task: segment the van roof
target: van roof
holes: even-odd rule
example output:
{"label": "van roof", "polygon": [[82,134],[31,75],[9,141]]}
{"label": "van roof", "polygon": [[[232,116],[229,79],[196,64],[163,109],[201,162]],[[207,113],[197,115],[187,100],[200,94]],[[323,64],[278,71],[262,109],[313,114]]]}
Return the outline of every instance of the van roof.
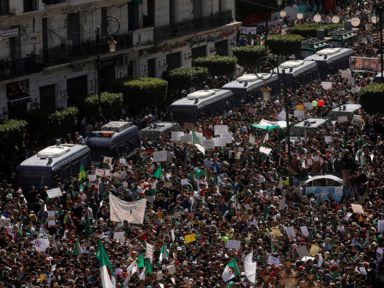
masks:
{"label": "van roof", "polygon": [[85,140],[87,145],[92,146],[92,145],[99,146],[109,146],[112,142],[117,141],[122,137],[126,135],[134,134],[138,134],[138,130],[136,126],[132,125],[127,128],[119,132],[109,131],[92,131],[90,136],[88,136]]}
{"label": "van roof", "polygon": [[158,122],[153,125],[146,127],[141,130],[142,132],[153,131],[157,131],[162,132],[172,128],[176,125],[178,126],[180,125],[176,122]]}
{"label": "van roof", "polygon": [[[257,75],[255,74],[245,74],[235,80],[228,83],[223,86],[222,89],[243,89],[248,91],[256,89],[263,87],[265,83],[268,84],[274,81],[278,81],[278,75],[275,73],[271,75],[271,73],[257,73]],[[268,80],[263,80],[263,79],[267,79]]]}
{"label": "van roof", "polygon": [[207,90],[199,90],[189,94],[187,96],[172,103],[170,107],[179,106],[193,106],[197,107],[208,104],[216,100],[217,99],[221,99],[229,97],[233,95],[233,94],[230,90],[220,89],[211,89]]}
{"label": "van roof", "polygon": [[[308,118],[294,125],[293,127],[306,128],[316,128],[321,126],[327,122],[329,120],[322,118]],[[307,123],[309,123],[309,127],[308,125]]]}
{"label": "van roof", "polygon": [[40,151],[35,155],[23,161],[19,166],[29,166],[48,167],[52,167],[56,166],[66,160],[70,160],[79,156],[90,152],[90,148],[85,145],[67,144],[61,144],[59,145],[46,147],[46,148]]}
{"label": "van roof", "polygon": [[[342,105],[336,108],[332,109],[333,112],[340,112],[338,111],[347,112],[354,112],[360,109],[361,107],[361,105],[359,104],[344,104],[346,105]],[[345,106],[345,110],[344,108]]]}
{"label": "van roof", "polygon": [[[310,70],[314,68],[317,68],[317,63],[314,61],[294,60],[290,60],[280,64],[279,68],[279,72],[282,73],[282,70],[284,70],[286,74],[291,74],[296,77],[296,74],[304,72]],[[277,73],[277,67],[273,69],[274,73]]]}
{"label": "van roof", "polygon": [[305,61],[322,61],[331,62],[338,59],[351,56],[353,54],[353,50],[349,48],[326,48],[316,52],[316,53],[305,58]]}

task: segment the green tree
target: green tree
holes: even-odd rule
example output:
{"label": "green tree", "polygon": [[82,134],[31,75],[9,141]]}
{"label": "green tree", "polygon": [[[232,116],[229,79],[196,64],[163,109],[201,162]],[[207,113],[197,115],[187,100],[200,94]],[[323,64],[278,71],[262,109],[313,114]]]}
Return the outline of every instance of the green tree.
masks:
{"label": "green tree", "polygon": [[182,90],[186,90],[192,87],[200,87],[203,82],[206,81],[209,76],[208,68],[203,67],[182,67],[171,70],[166,76],[166,80],[168,81],[169,90],[173,92],[177,92]]}
{"label": "green tree", "polygon": [[[112,120],[116,120],[120,118],[121,112],[123,105],[123,93],[118,93],[102,92],[100,95],[100,105],[102,113],[106,118]],[[89,95],[85,100],[85,111],[87,115],[90,119],[96,119],[99,105],[99,95]]]}
{"label": "green tree", "polygon": [[384,83],[373,83],[363,87],[360,91],[360,103],[365,111],[370,114],[375,114],[384,113]]}
{"label": "green tree", "polygon": [[251,71],[255,69],[257,63],[260,59],[260,58],[264,57],[268,55],[268,50],[266,50],[264,46],[254,46],[248,45],[250,46],[237,47],[233,49],[232,50],[237,59],[238,63],[247,71]]}
{"label": "green tree", "polygon": [[323,31],[327,32],[341,28],[342,28],[343,24],[341,23],[336,23],[338,24],[332,23],[327,24],[313,23],[304,23],[302,24],[298,24],[289,29],[289,33],[292,34],[296,34],[306,38],[313,37],[317,38],[317,33],[320,31],[325,30]]}
{"label": "green tree", "polygon": [[156,78],[146,78],[143,77],[135,79],[121,82],[121,92],[123,92],[126,104],[130,106],[136,107],[140,107],[157,105],[161,104],[165,102],[167,97],[167,90],[168,82],[164,80]]}
{"label": "green tree", "polygon": [[0,150],[4,153],[16,150],[16,147],[20,148],[24,139],[25,134],[27,125],[27,122],[23,120],[10,119],[5,121],[4,123],[0,124]]}
{"label": "green tree", "polygon": [[67,107],[69,108],[60,109],[53,113],[48,116],[48,125],[49,125],[52,136],[57,136],[64,135],[68,133],[73,132],[74,129],[76,129],[78,122],[78,116],[79,112],[78,108],[74,107]]}
{"label": "green tree", "polygon": [[299,35],[290,34],[286,34],[284,35],[271,35],[268,39],[267,44],[272,53],[278,55],[286,55],[286,56],[294,54],[298,54],[301,50],[301,43],[304,39],[305,38]]}
{"label": "green tree", "polygon": [[237,59],[235,57],[227,56],[212,55],[212,56],[205,57],[201,57],[193,60],[193,66],[202,67],[206,67],[208,70],[210,75],[213,76],[218,76],[231,75],[235,72]]}

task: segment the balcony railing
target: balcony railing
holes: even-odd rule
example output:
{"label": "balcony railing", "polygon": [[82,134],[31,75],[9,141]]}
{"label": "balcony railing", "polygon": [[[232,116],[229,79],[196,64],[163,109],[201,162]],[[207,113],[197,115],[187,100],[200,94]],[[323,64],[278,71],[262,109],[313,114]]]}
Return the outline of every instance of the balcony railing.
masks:
{"label": "balcony railing", "polygon": [[163,26],[155,27],[154,36],[155,44],[175,37],[179,37],[190,33],[197,32],[220,26],[230,23],[233,19],[232,18],[232,11],[228,10],[229,11],[222,12],[204,17],[198,18],[193,19],[180,22],[173,25],[167,25]]}
{"label": "balcony railing", "polygon": [[41,59],[38,55],[34,55],[14,60],[0,60],[0,78],[2,80],[24,75],[32,73],[37,73],[43,69],[43,65]]}
{"label": "balcony railing", "polygon": [[67,1],[65,0],[44,0],[42,1],[45,5],[58,4],[63,3]]}

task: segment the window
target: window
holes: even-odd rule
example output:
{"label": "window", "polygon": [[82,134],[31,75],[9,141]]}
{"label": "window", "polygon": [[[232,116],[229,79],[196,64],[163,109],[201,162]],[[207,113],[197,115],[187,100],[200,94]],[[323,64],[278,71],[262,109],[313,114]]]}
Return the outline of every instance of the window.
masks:
{"label": "window", "polygon": [[28,12],[38,10],[38,0],[24,0],[24,12]]}
{"label": "window", "polygon": [[0,15],[5,15],[9,14],[9,0],[0,0]]}

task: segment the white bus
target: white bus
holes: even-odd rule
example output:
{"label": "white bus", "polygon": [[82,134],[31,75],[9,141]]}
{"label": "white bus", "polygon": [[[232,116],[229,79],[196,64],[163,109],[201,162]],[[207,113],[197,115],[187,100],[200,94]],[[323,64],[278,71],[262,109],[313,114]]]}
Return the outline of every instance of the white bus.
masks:
{"label": "white bus", "polygon": [[271,90],[271,96],[278,94],[279,90],[279,80],[277,74],[265,73],[259,73],[257,74],[245,74],[235,80],[224,85],[222,88],[223,89],[231,90],[234,94],[236,106],[240,106],[246,102],[250,102],[257,98],[261,96],[261,90],[264,86],[268,86]]}
{"label": "white bus", "polygon": [[318,51],[314,54],[309,56],[304,59],[306,61],[315,61],[319,66],[319,70],[321,78],[325,79],[328,74],[332,74],[337,73],[339,69],[343,70],[349,68],[350,57],[353,53],[353,50],[349,48],[326,48]]}
{"label": "white bus", "polygon": [[295,89],[301,85],[306,84],[314,80],[319,80],[319,75],[318,66],[316,62],[312,61],[296,60],[290,60],[283,63],[278,67],[274,68],[272,71],[275,73],[279,72],[281,76],[285,71],[285,79],[287,88]]}
{"label": "white bus", "polygon": [[229,90],[219,89],[211,89],[207,90],[199,90],[189,94],[185,97],[176,101],[169,106],[168,111],[168,116],[171,121],[175,121],[181,124],[184,123],[193,123],[197,121],[202,117],[216,115],[224,113],[232,109],[235,105],[234,100],[234,96],[233,92]]}

